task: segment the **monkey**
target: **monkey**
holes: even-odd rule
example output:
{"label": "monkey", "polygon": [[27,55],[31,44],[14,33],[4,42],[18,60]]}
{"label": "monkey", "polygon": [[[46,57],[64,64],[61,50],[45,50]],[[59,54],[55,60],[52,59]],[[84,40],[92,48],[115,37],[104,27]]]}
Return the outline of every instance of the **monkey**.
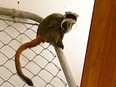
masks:
{"label": "monkey", "polygon": [[39,25],[38,26],[36,37],[36,38],[28,42],[21,45],[17,50],[15,56],[15,62],[16,70],[18,74],[29,86],[33,86],[33,81],[32,83],[31,79],[24,75],[21,68],[20,59],[20,54],[25,50],[28,48],[31,48],[36,46],[40,44],[41,43],[47,42],[48,43],[53,44],[51,45],[59,47],[63,49],[64,47],[63,43],[62,41],[65,33],[69,32],[72,28],[72,26],[76,23],[78,15],[75,13],[68,11],[70,12],[65,12],[65,14],[64,15],[59,13],[53,13],[49,15],[41,21]]}

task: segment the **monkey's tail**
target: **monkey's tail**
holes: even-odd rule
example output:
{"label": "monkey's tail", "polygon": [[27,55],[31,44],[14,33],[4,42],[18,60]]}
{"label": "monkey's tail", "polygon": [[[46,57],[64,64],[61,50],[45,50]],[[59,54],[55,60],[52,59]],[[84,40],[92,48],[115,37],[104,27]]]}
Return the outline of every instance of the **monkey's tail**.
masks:
{"label": "monkey's tail", "polygon": [[25,50],[28,48],[31,48],[36,46],[42,42],[44,42],[44,38],[40,37],[37,37],[37,38],[29,42],[25,43],[20,46],[16,52],[15,57],[15,63],[17,72],[20,77],[25,81],[26,81],[27,84],[31,86],[33,86],[33,82],[30,80],[32,79],[30,79],[24,75],[21,68],[20,59],[20,54]]}

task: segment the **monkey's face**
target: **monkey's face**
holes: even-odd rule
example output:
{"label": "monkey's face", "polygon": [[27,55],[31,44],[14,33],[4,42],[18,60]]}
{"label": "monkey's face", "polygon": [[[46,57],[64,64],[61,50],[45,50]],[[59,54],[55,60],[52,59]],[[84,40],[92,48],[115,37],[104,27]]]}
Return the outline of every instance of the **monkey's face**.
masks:
{"label": "monkey's face", "polygon": [[65,33],[70,31],[75,23],[76,23],[78,15],[75,13],[70,12],[66,12],[65,15],[64,19],[61,24],[62,30],[63,28]]}
{"label": "monkey's face", "polygon": [[76,23],[76,20],[67,18],[63,20],[61,24],[62,29],[64,29],[65,33],[70,31],[75,23]]}

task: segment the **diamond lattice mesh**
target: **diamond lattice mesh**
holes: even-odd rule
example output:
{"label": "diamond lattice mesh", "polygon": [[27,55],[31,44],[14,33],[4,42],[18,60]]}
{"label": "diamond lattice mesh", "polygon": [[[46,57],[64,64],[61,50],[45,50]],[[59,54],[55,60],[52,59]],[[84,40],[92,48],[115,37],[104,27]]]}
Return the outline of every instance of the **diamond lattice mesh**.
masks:
{"label": "diamond lattice mesh", "polygon": [[[16,51],[20,45],[35,38],[38,24],[35,23],[29,20],[19,19],[15,19],[3,16],[0,16],[0,87],[30,87],[17,75],[15,67],[14,56]],[[30,78],[31,78],[35,86],[36,87],[68,87],[63,73],[57,57],[56,56],[55,52],[53,47],[47,43],[43,44],[42,44],[35,47],[34,48],[25,50],[21,55],[21,63],[23,71],[24,74]],[[28,23],[26,22],[29,21]]]}

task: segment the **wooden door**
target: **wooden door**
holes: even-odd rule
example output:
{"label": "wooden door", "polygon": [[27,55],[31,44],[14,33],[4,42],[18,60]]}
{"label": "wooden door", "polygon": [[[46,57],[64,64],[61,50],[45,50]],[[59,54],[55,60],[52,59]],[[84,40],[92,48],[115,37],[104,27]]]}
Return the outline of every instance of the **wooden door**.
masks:
{"label": "wooden door", "polygon": [[89,38],[86,55],[85,60],[84,68],[82,77],[81,86],[82,87],[116,87],[116,0],[96,0],[95,3],[93,15],[90,32]]}

